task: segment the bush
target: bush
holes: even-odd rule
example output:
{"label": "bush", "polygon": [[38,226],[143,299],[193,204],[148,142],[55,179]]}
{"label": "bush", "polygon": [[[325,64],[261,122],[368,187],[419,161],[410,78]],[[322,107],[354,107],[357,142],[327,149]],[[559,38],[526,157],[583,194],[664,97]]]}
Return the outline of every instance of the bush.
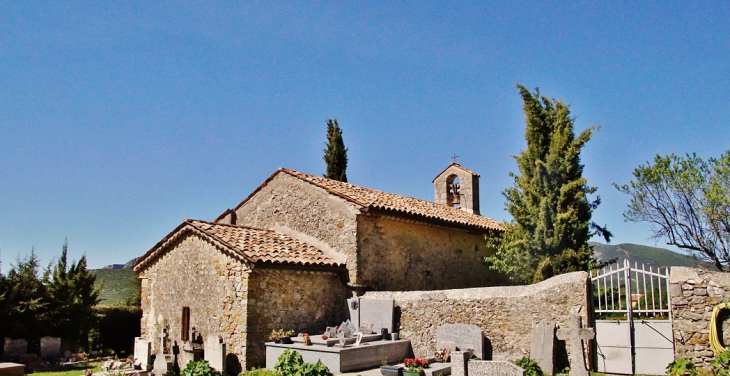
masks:
{"label": "bush", "polygon": [[[256,368],[258,369],[253,369],[239,374],[239,376],[279,376],[281,375],[277,371],[260,368]],[[234,375],[229,375],[232,376],[236,376]]]}
{"label": "bush", "polygon": [[186,367],[181,373],[184,376],[220,376],[219,372],[212,368],[206,360],[201,360],[197,361],[192,361],[188,363]]}
{"label": "bush", "polygon": [[696,368],[694,364],[691,360],[687,360],[682,358],[676,358],[673,362],[669,363],[666,369],[666,373],[670,376],[683,376],[687,374],[694,376],[697,372]]}
{"label": "bush", "polygon": [[528,357],[523,357],[515,362],[516,365],[524,369],[526,376],[542,376],[543,372],[535,360],[531,359]]}
{"label": "bush", "polygon": [[274,369],[282,375],[287,376],[332,376],[332,374],[326,366],[320,361],[314,364],[304,362],[301,356],[298,352],[287,349],[278,359]]}

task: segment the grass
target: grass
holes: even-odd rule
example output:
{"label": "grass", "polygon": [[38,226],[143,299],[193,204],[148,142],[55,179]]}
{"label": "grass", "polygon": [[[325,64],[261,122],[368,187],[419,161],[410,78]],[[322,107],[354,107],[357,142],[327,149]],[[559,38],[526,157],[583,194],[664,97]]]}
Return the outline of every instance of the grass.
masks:
{"label": "grass", "polygon": [[80,376],[85,375],[87,369],[91,369],[93,373],[94,372],[98,372],[101,370],[99,368],[102,364],[102,362],[89,362],[91,363],[73,365],[63,366],[55,366],[43,368],[38,368],[34,369],[34,374],[41,374],[44,376]]}
{"label": "grass", "polygon": [[127,299],[134,296],[139,296],[140,288],[140,281],[136,273],[131,269],[98,269],[93,271],[97,278],[96,285],[98,286],[103,283],[100,295],[101,301],[99,306],[109,306],[121,303]]}

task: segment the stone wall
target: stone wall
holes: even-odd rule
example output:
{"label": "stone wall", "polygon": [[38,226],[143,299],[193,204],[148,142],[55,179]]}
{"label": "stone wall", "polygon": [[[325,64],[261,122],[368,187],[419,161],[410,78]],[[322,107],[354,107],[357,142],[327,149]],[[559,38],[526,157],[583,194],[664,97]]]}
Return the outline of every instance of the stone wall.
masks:
{"label": "stone wall", "polygon": [[524,286],[494,287],[436,291],[390,292],[384,291],[366,293],[361,299],[393,299],[397,308],[397,320],[396,327],[400,327],[401,338],[410,339],[416,356],[421,357],[432,355],[436,348],[436,332],[438,327],[445,324],[472,324],[481,327],[492,346],[493,360],[514,360],[530,354],[533,324],[542,320],[548,320],[563,325],[567,325],[571,310],[579,310],[585,327],[588,320],[590,282],[588,272],[577,272],[558,276],[534,285]]}
{"label": "stone wall", "polygon": [[[730,273],[713,272],[685,267],[672,267],[670,273],[670,291],[672,311],[675,352],[675,357],[690,359],[698,366],[710,368],[710,362],[714,356],[709,344],[709,334],[710,322],[714,306],[726,300],[730,300]],[[722,334],[725,344],[730,343],[730,320],[727,310],[718,317],[718,321],[722,323]]]}
{"label": "stone wall", "polygon": [[334,272],[270,269],[256,266],[249,280],[249,295],[248,340],[249,346],[246,359],[246,368],[265,366],[265,344],[272,329],[293,329],[299,333],[323,333],[326,326],[338,326],[346,315],[346,289],[339,275]]}
{"label": "stone wall", "polygon": [[143,270],[140,275],[142,279],[142,336],[153,344],[153,352],[158,352],[160,341],[157,336],[164,320],[169,326],[168,339],[181,345],[182,306],[190,307],[190,328],[195,327],[204,339],[209,335],[220,335],[228,346],[229,353],[234,353],[243,361],[245,351],[248,276],[251,270],[248,266],[220,251],[208,242],[188,233],[177,240],[170,250],[166,252]]}
{"label": "stone wall", "polygon": [[272,229],[290,236],[320,249],[328,256],[342,263],[346,263],[352,280],[356,278],[356,261],[355,257],[356,237],[356,216],[359,212],[353,206],[343,199],[332,195],[320,188],[284,173],[279,173],[241,207],[236,210],[237,224],[267,229]]}
{"label": "stone wall", "polygon": [[483,261],[484,257],[489,255],[484,234],[380,215],[376,214],[370,215],[360,215],[358,219],[358,264],[360,268],[358,283],[368,286],[375,290],[398,290],[402,291],[448,289],[502,285],[507,284],[503,277],[484,266]]}

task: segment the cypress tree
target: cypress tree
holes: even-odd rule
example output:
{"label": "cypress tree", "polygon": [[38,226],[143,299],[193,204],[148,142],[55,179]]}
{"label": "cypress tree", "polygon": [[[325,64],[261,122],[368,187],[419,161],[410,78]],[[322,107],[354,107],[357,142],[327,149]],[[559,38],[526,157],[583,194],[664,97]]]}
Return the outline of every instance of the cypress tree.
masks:
{"label": "cypress tree", "polygon": [[347,156],[347,150],[344,145],[342,137],[342,132],[336,120],[329,119],[327,122],[327,141],[323,159],[325,160],[327,167],[326,173],[323,177],[330,179],[347,182],[346,170],[348,161]]}
{"label": "cypress tree", "polygon": [[597,188],[588,186],[586,179],[582,177],[583,166],[580,162],[580,151],[598,127],[587,128],[576,137],[574,133],[574,118],[570,115],[569,106],[560,101],[541,96],[538,90],[533,94],[518,84],[525,114],[527,148],[515,157],[520,174],[509,173],[514,179],[514,186],[504,191],[506,209],[514,218],[507,226],[508,230],[502,238],[492,240],[490,246],[496,250],[495,256],[486,258],[491,269],[505,272],[513,281],[521,283],[538,282],[558,274],[589,269],[597,265],[593,255],[593,248],[588,243],[589,238],[598,233],[608,241],[611,235],[605,227],[600,227],[591,221],[592,212],[600,203],[600,196],[589,202],[588,195],[595,193]]}

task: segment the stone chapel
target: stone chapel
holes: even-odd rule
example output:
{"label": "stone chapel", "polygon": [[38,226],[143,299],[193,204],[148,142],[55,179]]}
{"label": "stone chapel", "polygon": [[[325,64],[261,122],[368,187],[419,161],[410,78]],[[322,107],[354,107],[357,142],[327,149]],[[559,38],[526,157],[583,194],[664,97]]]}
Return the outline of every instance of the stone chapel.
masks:
{"label": "stone chapel", "polygon": [[265,364],[265,342],[271,330],[280,328],[312,333],[322,332],[326,326],[338,325],[347,315],[346,298],[374,290],[386,291],[435,290],[490,286],[504,282],[483,265],[483,258],[489,255],[485,240],[504,231],[499,222],[479,214],[479,175],[453,162],[434,179],[435,202],[403,196],[281,168],[276,171],[238,205],[224,212],[213,222],[187,219],[136,261],[134,269],[142,280],[142,336],[153,343],[155,353],[160,344],[154,340],[162,327],[167,328],[171,342],[180,345],[189,338],[192,328],[203,337],[218,335],[228,347],[227,361],[247,369]]}

